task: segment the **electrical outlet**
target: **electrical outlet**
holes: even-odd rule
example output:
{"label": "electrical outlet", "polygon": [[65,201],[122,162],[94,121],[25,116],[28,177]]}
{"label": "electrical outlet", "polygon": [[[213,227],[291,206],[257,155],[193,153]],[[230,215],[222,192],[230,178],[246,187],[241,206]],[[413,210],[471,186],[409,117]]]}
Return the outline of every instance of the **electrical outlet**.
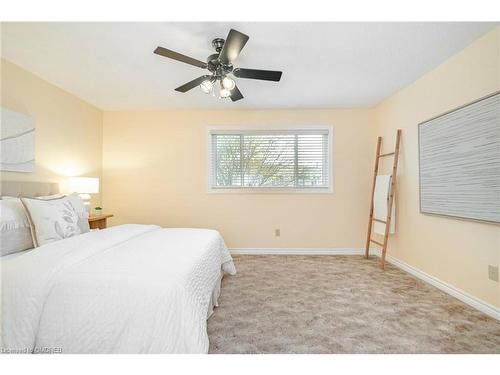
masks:
{"label": "electrical outlet", "polygon": [[495,266],[489,265],[488,268],[488,275],[490,280],[498,282],[499,280],[499,268]]}
{"label": "electrical outlet", "polygon": [[275,229],[275,237],[280,237],[280,229]]}

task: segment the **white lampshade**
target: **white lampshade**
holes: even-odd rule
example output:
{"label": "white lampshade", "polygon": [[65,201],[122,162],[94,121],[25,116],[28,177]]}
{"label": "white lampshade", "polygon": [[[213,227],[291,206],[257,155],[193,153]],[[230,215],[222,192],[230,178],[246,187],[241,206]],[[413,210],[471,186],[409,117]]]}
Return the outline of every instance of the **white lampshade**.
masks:
{"label": "white lampshade", "polygon": [[235,86],[235,81],[229,77],[228,78],[227,76],[222,79],[222,85],[225,89],[229,90],[233,90]]}
{"label": "white lampshade", "polygon": [[99,178],[93,177],[71,177],[69,183],[70,188],[73,192],[87,194],[94,194],[99,193]]}
{"label": "white lampshade", "polygon": [[229,90],[225,88],[222,88],[220,91],[220,98],[228,98],[231,94]]}
{"label": "white lampshade", "polygon": [[209,80],[204,80],[200,85],[200,87],[204,93],[208,94],[212,91],[213,87],[213,85],[211,81]]}

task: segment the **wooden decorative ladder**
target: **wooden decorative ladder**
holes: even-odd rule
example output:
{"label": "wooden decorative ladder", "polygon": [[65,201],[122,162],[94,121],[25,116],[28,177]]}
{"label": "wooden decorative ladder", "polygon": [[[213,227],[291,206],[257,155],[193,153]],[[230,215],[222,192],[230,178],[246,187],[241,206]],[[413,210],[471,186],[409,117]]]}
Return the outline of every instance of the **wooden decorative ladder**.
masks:
{"label": "wooden decorative ladder", "polygon": [[[401,129],[397,129],[397,133],[395,147],[395,151],[390,153],[381,154],[382,137],[378,137],[377,143],[375,164],[371,196],[371,201],[369,217],[368,230],[365,251],[365,258],[369,257],[370,242],[382,247],[380,265],[383,270],[385,266],[385,261],[392,214],[392,210],[396,185],[396,177],[398,164],[401,135]],[[391,178],[391,185],[389,191],[387,214],[386,220],[381,220],[374,217],[374,197],[376,181],[376,178],[378,174],[379,166],[379,161],[382,157],[386,157],[389,156],[394,156]],[[376,222],[385,223],[385,230],[383,243],[377,241],[371,238],[373,223]]]}

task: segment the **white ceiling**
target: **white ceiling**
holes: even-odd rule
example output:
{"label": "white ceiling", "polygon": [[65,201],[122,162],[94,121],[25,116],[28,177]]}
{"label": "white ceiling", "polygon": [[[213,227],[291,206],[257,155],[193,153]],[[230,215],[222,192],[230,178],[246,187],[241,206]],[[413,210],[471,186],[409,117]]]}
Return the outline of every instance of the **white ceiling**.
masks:
{"label": "white ceiling", "polygon": [[[6,59],[104,110],[136,110],[182,108],[309,108],[364,107],[373,106],[429,71],[497,25],[492,23],[214,23],[2,23],[2,53]],[[173,91],[176,87],[204,74],[204,70],[153,54],[153,50],[159,45],[204,61],[213,51],[210,41],[216,37],[225,37],[231,27],[251,36],[234,66],[284,71],[280,83],[242,79],[237,79],[237,84],[245,98],[235,103],[205,95],[197,88],[183,94]]]}

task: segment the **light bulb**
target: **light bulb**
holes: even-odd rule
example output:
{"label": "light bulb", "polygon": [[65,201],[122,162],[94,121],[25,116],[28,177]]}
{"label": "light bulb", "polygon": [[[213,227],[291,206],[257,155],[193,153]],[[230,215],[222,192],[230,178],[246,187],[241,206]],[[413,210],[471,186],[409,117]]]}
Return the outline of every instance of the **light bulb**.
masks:
{"label": "light bulb", "polygon": [[209,80],[204,80],[200,85],[201,90],[205,93],[208,94],[212,91],[213,85],[211,81]]}
{"label": "light bulb", "polygon": [[226,98],[230,96],[230,90],[229,90],[226,88],[221,88],[220,93],[220,97],[222,98]]}
{"label": "light bulb", "polygon": [[225,89],[230,90],[234,89],[235,85],[235,81],[229,77],[225,76],[222,81],[222,85]]}

